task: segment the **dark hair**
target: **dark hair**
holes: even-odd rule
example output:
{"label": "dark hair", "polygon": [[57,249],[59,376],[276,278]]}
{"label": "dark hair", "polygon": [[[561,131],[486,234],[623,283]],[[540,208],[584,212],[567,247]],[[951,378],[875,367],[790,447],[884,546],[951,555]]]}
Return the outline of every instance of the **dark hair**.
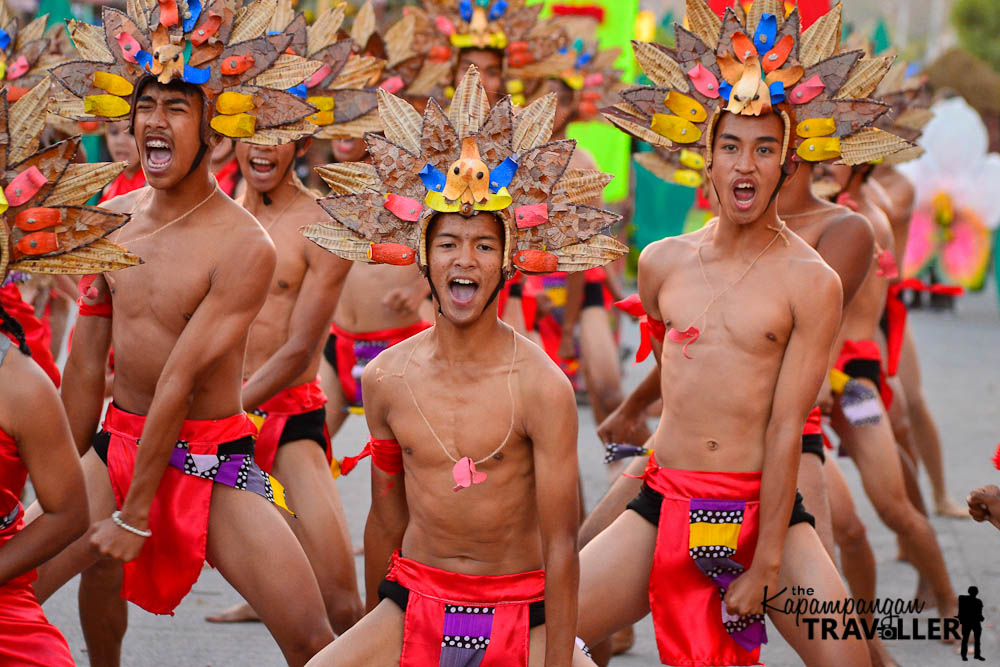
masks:
{"label": "dark hair", "polygon": [[18,348],[24,355],[31,356],[31,351],[27,344],[24,330],[20,323],[15,319],[0,305],[0,329],[13,335],[18,343]]}

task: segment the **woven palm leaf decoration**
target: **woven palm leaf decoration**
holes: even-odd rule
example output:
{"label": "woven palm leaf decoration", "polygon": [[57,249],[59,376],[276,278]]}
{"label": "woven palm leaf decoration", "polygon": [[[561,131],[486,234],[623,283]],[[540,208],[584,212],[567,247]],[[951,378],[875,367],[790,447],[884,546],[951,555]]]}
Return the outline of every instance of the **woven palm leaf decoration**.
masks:
{"label": "woven palm leaf decoration", "polygon": [[782,160],[792,153],[799,160],[815,163],[827,161],[851,165],[872,162],[913,147],[911,143],[893,133],[871,126],[890,107],[870,97],[889,67],[884,59],[864,59],[862,50],[838,52],[841,26],[839,3],[802,33],[797,8],[786,17],[782,0],[756,0],[747,11],[744,22],[729,8],[721,21],[704,0],[687,0],[687,27],[675,25],[676,48],[670,48],[654,43],[634,42],[636,56],[654,86],[639,86],[622,92],[620,104],[604,110],[606,117],[626,132],[661,149],[703,151],[710,167],[711,135],[722,111],[743,115],[780,114],[786,124]]}
{"label": "woven palm leaf decoration", "polygon": [[450,75],[462,49],[493,49],[502,52],[506,87],[516,104],[523,104],[525,94],[532,92],[527,82],[555,76],[573,65],[574,57],[563,49],[568,43],[557,22],[539,19],[542,4],[526,5],[525,0],[423,0],[423,13],[427,21],[435,27],[434,44],[427,52],[429,61],[447,64],[446,73]]}
{"label": "woven palm leaf decoration", "polygon": [[61,62],[58,51],[55,47],[62,24],[47,28],[48,14],[39,16],[22,26],[21,21],[7,6],[6,1],[0,0],[0,81],[7,91],[9,102],[13,103],[30,90],[45,77],[49,68]]}
{"label": "woven palm leaf decoration", "polygon": [[86,205],[87,201],[125,169],[125,163],[77,163],[73,161],[81,138],[76,137],[39,150],[50,84],[49,79],[44,79],[15,102],[9,103],[7,87],[0,90],[0,162],[3,166],[0,196],[0,277],[10,270],[27,273],[80,275],[120,269],[139,264],[140,259],[121,247],[106,240],[107,235],[127,222],[130,216]]}
{"label": "woven palm leaf decoration", "polygon": [[289,90],[313,75],[323,65],[286,52],[294,39],[291,33],[266,34],[278,9],[279,0],[256,0],[244,6],[234,0],[128,0],[126,13],[104,6],[101,27],[70,21],[70,32],[81,59],[53,67],[52,74],[77,100],[77,106],[65,104],[53,111],[80,121],[89,118],[122,119],[129,117],[135,86],[146,76],[164,85],[177,79],[198,87],[204,94],[208,126],[220,135],[253,143],[277,145],[312,134],[316,129],[306,120],[318,110]]}
{"label": "woven palm leaf decoration", "polygon": [[509,95],[490,108],[474,65],[460,82],[448,115],[431,99],[422,116],[407,102],[381,89],[379,110],[385,121],[385,136],[365,135],[373,164],[342,163],[319,169],[334,193],[319,201],[332,220],[303,228],[303,233],[314,242],[348,260],[427,266],[426,232],[431,219],[439,212],[454,212],[469,217],[480,211],[494,211],[505,228],[504,272],[510,275],[515,267],[529,273],[584,270],[609,263],[628,251],[624,245],[603,233],[620,218],[616,214],[585,204],[610,178],[597,170],[567,170],[576,142],[572,140],[549,142],[555,108],[554,96],[535,101],[515,115]]}

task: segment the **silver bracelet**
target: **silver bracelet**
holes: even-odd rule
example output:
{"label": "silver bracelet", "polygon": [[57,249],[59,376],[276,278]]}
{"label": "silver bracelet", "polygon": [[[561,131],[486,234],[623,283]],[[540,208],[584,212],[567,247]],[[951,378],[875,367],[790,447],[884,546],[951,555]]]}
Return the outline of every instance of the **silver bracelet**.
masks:
{"label": "silver bracelet", "polygon": [[115,510],[110,517],[115,525],[131,533],[144,538],[150,538],[153,532],[149,530],[143,530],[133,527],[120,518],[120,511]]}

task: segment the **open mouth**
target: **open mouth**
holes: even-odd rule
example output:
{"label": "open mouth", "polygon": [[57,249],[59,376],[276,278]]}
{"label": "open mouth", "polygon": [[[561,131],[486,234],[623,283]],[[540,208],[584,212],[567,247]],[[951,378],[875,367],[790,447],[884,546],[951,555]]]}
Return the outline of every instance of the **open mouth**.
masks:
{"label": "open mouth", "polygon": [[277,164],[272,160],[263,157],[255,156],[250,159],[251,170],[257,175],[264,177],[271,175],[275,171]]}
{"label": "open mouth", "polygon": [[733,187],[733,195],[737,208],[741,210],[749,210],[752,206],[755,200],[757,192],[755,184],[749,179],[743,178],[734,182]]}
{"label": "open mouth", "polygon": [[355,141],[351,139],[341,140],[336,142],[334,147],[337,152],[343,154],[352,154],[355,150]]}
{"label": "open mouth", "polygon": [[172,148],[166,140],[158,138],[147,138],[144,145],[145,151],[145,160],[147,167],[154,171],[165,171],[170,165],[173,157]]}
{"label": "open mouth", "polygon": [[463,278],[457,278],[450,281],[449,286],[449,291],[452,299],[457,305],[462,306],[470,304],[474,298],[478,288],[478,284],[471,280]]}

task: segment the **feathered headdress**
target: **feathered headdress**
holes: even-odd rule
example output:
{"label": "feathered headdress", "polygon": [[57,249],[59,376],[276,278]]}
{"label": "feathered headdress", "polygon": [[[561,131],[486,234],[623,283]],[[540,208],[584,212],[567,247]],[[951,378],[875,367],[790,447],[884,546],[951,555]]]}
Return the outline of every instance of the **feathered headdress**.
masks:
{"label": "feathered headdress", "polygon": [[61,23],[47,30],[48,14],[37,17],[21,28],[19,19],[9,10],[5,1],[0,0],[0,80],[7,91],[9,102],[13,103],[46,77],[48,69],[62,61],[55,45],[59,38]]}
{"label": "feathered headdress", "polygon": [[288,91],[306,100],[318,110],[308,118],[317,127],[316,137],[323,139],[359,137],[377,125],[377,95],[373,86],[378,80],[385,66],[384,60],[364,55],[355,55],[356,45],[353,39],[339,34],[344,18],[346,5],[341,3],[320,13],[311,25],[307,25],[305,16],[294,11],[291,0],[279,0],[278,8],[272,18],[268,31],[269,35],[284,33],[293,37],[285,52],[308,59],[300,62],[303,74],[312,71],[301,83]]}
{"label": "feathered headdress", "polygon": [[862,51],[837,52],[840,35],[840,3],[801,34],[797,8],[786,17],[781,0],[756,0],[747,12],[745,24],[728,8],[722,21],[703,0],[687,0],[687,20],[691,29],[675,25],[676,49],[652,43],[634,42],[636,57],[655,86],[642,86],[622,92],[623,103],[604,111],[607,118],[630,134],[657,147],[703,150],[710,165],[711,135],[722,111],[743,115],[760,115],[775,110],[782,116],[785,128],[782,163],[791,151],[801,160],[812,162],[832,161],[852,165],[870,162],[912,147],[908,141],[871,125],[889,106],[869,98],[891,64],[891,58],[862,59]]}
{"label": "feathered headdress", "polygon": [[337,163],[318,170],[334,193],[319,201],[333,221],[305,227],[302,232],[314,242],[348,260],[427,266],[426,232],[431,219],[439,212],[455,212],[469,217],[479,211],[494,211],[505,228],[504,272],[511,275],[514,267],[530,273],[582,270],[601,266],[622,256],[628,248],[604,233],[620,216],[584,203],[595,199],[612,177],[596,170],[567,170],[576,143],[572,140],[549,142],[555,111],[554,95],[533,102],[515,116],[509,95],[490,108],[476,68],[471,66],[458,88],[448,116],[433,99],[429,102],[422,118],[410,104],[381,89],[379,107],[385,126],[385,137],[369,134],[365,136],[373,163]]}
{"label": "feathered headdress", "polygon": [[120,119],[129,117],[134,89],[143,77],[152,77],[162,85],[178,79],[198,87],[204,95],[209,128],[222,135],[252,143],[279,144],[310,135],[315,130],[306,119],[318,110],[288,90],[314,74],[321,64],[286,52],[294,39],[290,33],[265,34],[278,8],[278,0],[257,0],[241,8],[235,0],[127,0],[128,14],[104,6],[102,27],[70,21],[70,33],[82,60],[66,63],[51,70],[58,81],[76,97],[75,104],[60,104],[55,112],[78,120],[90,118]]}
{"label": "feathered headdress", "polygon": [[2,188],[0,195],[0,276],[6,275],[7,269],[30,273],[53,274],[89,274],[119,269],[139,264],[140,260],[123,248],[106,240],[107,235],[127,222],[129,216],[86,205],[87,201],[125,169],[125,163],[77,163],[73,161],[80,141],[79,137],[63,141],[39,151],[40,136],[45,124],[45,107],[48,102],[50,82],[45,78],[13,104],[8,102],[8,88],[0,90],[0,157]]}
{"label": "feathered headdress", "polygon": [[559,52],[566,44],[567,40],[555,22],[538,20],[542,4],[527,6],[523,0],[422,0],[427,15],[437,31],[436,42],[428,52],[429,60],[455,66],[460,50],[469,48],[498,50],[503,53],[504,73],[507,89],[517,103],[523,101],[526,81],[556,76],[574,63],[571,54]]}

